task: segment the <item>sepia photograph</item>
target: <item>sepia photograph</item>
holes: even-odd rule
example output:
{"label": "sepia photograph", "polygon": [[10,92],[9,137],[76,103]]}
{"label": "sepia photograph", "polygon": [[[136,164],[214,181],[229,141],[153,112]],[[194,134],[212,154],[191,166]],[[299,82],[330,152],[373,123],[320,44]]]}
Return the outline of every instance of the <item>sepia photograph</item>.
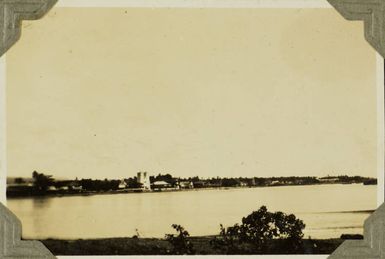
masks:
{"label": "sepia photograph", "polygon": [[383,165],[383,83],[384,62],[363,38],[363,22],[347,22],[333,8],[190,8],[62,7],[54,7],[42,20],[22,22],[23,34],[19,42],[7,52],[5,62],[6,89],[7,173],[6,185],[7,207],[21,220],[23,240],[39,240],[55,255],[229,255],[282,254],[330,254],[346,240],[363,240],[363,223],[382,201]]}

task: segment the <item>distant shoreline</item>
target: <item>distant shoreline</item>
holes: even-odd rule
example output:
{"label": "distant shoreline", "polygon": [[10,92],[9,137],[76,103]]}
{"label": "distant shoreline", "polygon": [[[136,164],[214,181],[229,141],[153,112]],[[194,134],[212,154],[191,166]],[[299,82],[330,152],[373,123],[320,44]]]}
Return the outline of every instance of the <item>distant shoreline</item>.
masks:
{"label": "distant shoreline", "polygon": [[243,187],[239,186],[235,187],[213,187],[177,189],[170,189],[146,191],[140,191],[136,189],[113,190],[100,192],[92,191],[70,192],[49,192],[42,194],[11,195],[7,193],[7,199],[37,198],[52,197],[62,197],[83,196],[106,195],[120,194],[124,194],[141,193],[141,194],[148,193],[153,193],[176,192],[197,191],[206,190],[228,190],[241,189],[260,188],[281,187],[296,186],[294,187],[303,186],[307,186],[330,185],[349,185],[353,184],[366,185],[362,183],[318,183],[316,184],[294,184],[280,185],[258,186],[247,186]]}

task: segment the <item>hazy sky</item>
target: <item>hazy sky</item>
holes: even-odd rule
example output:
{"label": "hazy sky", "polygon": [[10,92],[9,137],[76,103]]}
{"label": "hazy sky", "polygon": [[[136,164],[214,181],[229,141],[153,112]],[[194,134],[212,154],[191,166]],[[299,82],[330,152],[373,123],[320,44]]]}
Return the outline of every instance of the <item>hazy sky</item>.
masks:
{"label": "hazy sky", "polygon": [[139,171],[147,171],[151,174],[168,173],[178,176],[264,176],[354,174],[376,177],[376,113],[375,52],[364,40],[362,23],[345,21],[334,9],[233,9],[137,9],[57,8],[42,20],[24,23],[22,38],[7,54],[8,176],[30,176],[33,170],[63,178],[119,178],[132,176]]}

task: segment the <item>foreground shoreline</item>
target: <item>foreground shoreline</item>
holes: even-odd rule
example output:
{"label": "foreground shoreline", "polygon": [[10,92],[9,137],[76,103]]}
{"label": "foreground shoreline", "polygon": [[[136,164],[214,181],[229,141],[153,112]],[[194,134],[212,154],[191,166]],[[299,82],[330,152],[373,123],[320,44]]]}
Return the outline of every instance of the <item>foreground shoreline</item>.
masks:
{"label": "foreground shoreline", "polygon": [[[167,240],[159,238],[138,238],[133,237],[129,238],[114,238],[92,239],[65,240],[55,239],[46,239],[40,241],[55,255],[63,256],[70,255],[155,255],[172,255],[171,247]],[[297,254],[330,254],[345,240],[340,238],[335,238],[331,239],[303,239],[303,245],[301,249]],[[210,246],[210,240],[215,236],[204,236],[200,237],[190,237],[189,239],[194,246],[196,255],[214,255],[225,254],[225,252],[217,250]],[[289,254],[285,251],[278,251],[273,249],[280,240],[273,240],[271,245],[273,248],[272,252],[266,254]]]}

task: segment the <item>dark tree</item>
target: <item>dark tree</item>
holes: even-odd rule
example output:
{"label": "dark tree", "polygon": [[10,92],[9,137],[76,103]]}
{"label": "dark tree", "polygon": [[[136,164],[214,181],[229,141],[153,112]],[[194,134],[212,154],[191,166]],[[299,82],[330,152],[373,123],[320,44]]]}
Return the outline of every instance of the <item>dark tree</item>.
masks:
{"label": "dark tree", "polygon": [[239,185],[239,180],[232,178],[223,178],[221,184],[222,182],[222,186],[225,187],[234,187]]}
{"label": "dark tree", "polygon": [[32,175],[34,182],[34,187],[37,192],[45,192],[47,191],[49,186],[53,185],[54,180],[51,175],[45,175],[34,171],[32,174]]}
{"label": "dark tree", "polygon": [[183,255],[194,254],[195,252],[193,246],[193,244],[189,241],[188,236],[189,238],[189,234],[181,225],[173,224],[172,227],[176,230],[178,234],[177,235],[171,234],[166,234],[165,239],[172,245],[172,249],[171,254],[179,255]]}
{"label": "dark tree", "polygon": [[[128,188],[140,188],[141,186],[141,185],[139,182],[138,184],[137,177],[135,177],[131,178],[125,179],[126,184],[127,182]],[[152,175],[150,178],[150,182],[151,180]]]}
{"label": "dark tree", "polygon": [[221,227],[220,236],[213,239],[211,243],[214,248],[225,250],[225,252],[229,254],[248,253],[258,253],[256,254],[271,252],[271,247],[273,242],[279,246],[274,248],[280,250],[280,252],[293,253],[297,252],[302,247],[303,229],[306,227],[302,220],[297,219],[293,214],[288,215],[282,212],[269,212],[265,206],[263,206],[257,211],[255,211],[242,219],[242,223],[227,228]]}
{"label": "dark tree", "polygon": [[25,180],[23,178],[17,177],[19,178],[15,178],[15,180],[14,180],[16,184],[21,184],[25,183]]}

